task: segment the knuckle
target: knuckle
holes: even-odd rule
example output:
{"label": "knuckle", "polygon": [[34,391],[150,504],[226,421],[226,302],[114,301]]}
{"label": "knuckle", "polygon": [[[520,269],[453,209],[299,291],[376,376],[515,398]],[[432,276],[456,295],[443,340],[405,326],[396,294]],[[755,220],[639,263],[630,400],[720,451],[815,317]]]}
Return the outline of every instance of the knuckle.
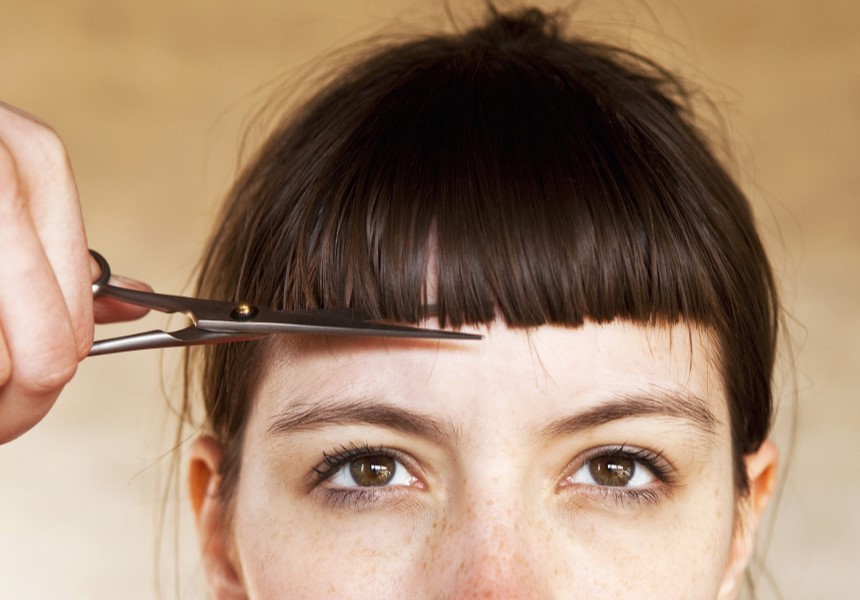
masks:
{"label": "knuckle", "polygon": [[14,164],[18,162],[17,158],[29,159],[46,164],[68,164],[67,151],[58,133],[48,124],[30,115],[21,114],[16,111],[7,111],[6,115],[0,115],[5,118],[5,127],[0,127],[0,135],[5,136],[5,142],[0,136],[0,145],[7,157]]}
{"label": "knuckle", "polygon": [[67,155],[65,147],[60,137],[54,129],[43,123],[32,122],[29,137],[32,149],[44,160],[54,162],[65,163],[67,159]]}
{"label": "knuckle", "polygon": [[21,388],[29,394],[37,396],[56,392],[61,389],[71,380],[75,373],[77,368],[77,362],[72,363],[68,362],[61,365],[53,364],[38,374],[38,376],[27,379],[22,383]]}
{"label": "knuckle", "polygon": [[43,353],[38,361],[32,360],[21,361],[26,365],[15,369],[13,375],[16,379],[18,387],[29,395],[39,396],[56,392],[64,387],[73,377],[76,372],[78,363],[77,354],[74,350],[70,351],[65,345],[54,350]]}

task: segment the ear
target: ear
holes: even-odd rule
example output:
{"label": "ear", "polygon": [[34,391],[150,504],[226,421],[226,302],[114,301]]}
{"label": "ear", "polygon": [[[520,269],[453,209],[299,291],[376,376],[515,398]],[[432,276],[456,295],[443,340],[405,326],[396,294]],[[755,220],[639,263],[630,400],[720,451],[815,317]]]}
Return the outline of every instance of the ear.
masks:
{"label": "ear", "polygon": [[192,445],[189,474],[189,491],[196,522],[201,551],[201,556],[211,597],[217,600],[238,600],[247,598],[238,567],[238,560],[231,549],[228,513],[220,494],[220,484],[219,467],[223,453],[221,444],[211,436],[204,435]]}
{"label": "ear", "polygon": [[749,484],[749,491],[746,497],[740,499],[738,503],[732,547],[719,595],[719,600],[728,600],[736,597],[744,574],[749,564],[755,545],[755,536],[758,526],[773,492],[777,479],[778,451],[772,440],[766,439],[757,451],[744,457]]}

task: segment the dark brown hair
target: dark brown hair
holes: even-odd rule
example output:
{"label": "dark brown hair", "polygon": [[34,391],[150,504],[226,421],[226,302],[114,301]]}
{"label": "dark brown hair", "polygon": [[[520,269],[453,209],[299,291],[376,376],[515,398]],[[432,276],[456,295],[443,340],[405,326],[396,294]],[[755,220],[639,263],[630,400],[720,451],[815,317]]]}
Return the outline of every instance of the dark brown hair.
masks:
{"label": "dark brown hair", "polygon": [[[651,324],[683,322],[707,327],[718,339],[729,405],[737,492],[748,489],[742,455],[755,451],[768,434],[772,415],[771,381],[776,343],[778,303],[772,274],[746,199],[694,125],[685,87],[673,74],[634,52],[564,35],[561,18],[532,9],[504,15],[493,10],[485,24],[460,34],[430,36],[383,47],[345,70],[274,131],[234,185],[202,265],[198,293],[206,297],[242,299],[282,309],[352,307],[365,317],[415,323],[426,313],[428,263],[435,252],[438,314],[443,325],[490,323],[499,316],[512,327],[622,320]],[[222,492],[229,496],[237,480],[242,434],[264,344],[244,343],[202,349],[200,379],[209,429],[224,443]]]}

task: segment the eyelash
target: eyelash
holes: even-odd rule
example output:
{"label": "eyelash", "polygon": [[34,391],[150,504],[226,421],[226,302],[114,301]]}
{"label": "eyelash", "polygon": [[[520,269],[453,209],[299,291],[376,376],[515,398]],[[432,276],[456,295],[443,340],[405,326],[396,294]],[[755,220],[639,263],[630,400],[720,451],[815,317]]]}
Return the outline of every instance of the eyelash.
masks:
{"label": "eyelash", "polygon": [[375,446],[371,446],[366,443],[359,445],[353,443],[348,446],[343,445],[336,448],[330,452],[323,452],[323,461],[313,469],[320,481],[324,481],[332,476],[342,467],[355,459],[367,456],[383,456],[398,460],[402,459],[402,454],[387,447]]}
{"label": "eyelash", "polygon": [[[565,480],[594,459],[606,456],[627,458],[649,470],[661,485],[655,488],[630,488],[570,483],[587,489],[584,493],[599,502],[610,502],[624,506],[648,504],[655,505],[672,492],[677,482],[674,468],[661,452],[642,448],[621,445],[595,448],[576,460],[574,469],[566,469]],[[323,452],[323,461],[312,469],[318,480],[313,487],[329,479],[353,460],[368,456],[381,456],[391,458],[403,464],[412,462],[402,453],[387,447],[353,443],[347,446],[343,444],[329,452]],[[336,508],[362,508],[383,500],[403,489],[396,486],[385,488],[325,488],[321,491],[327,503]]]}
{"label": "eyelash", "polygon": [[[655,488],[629,488],[594,485],[580,486],[589,488],[586,493],[594,499],[603,502],[610,502],[621,505],[636,505],[647,504],[656,505],[673,491],[677,483],[677,476],[674,468],[661,452],[642,448],[621,445],[600,447],[589,451],[581,458],[576,459],[574,468],[566,470],[565,480],[571,477],[580,469],[594,459],[606,456],[627,458],[643,466],[650,471],[661,485]],[[571,486],[580,485],[571,482]]]}
{"label": "eyelash", "polygon": [[383,500],[390,499],[391,495],[403,490],[398,487],[376,488],[318,488],[319,484],[331,478],[342,468],[356,459],[368,456],[381,456],[393,459],[402,464],[407,464],[411,462],[400,452],[387,447],[379,446],[371,446],[366,443],[359,445],[353,443],[347,446],[342,445],[329,452],[323,452],[323,458],[321,463],[313,468],[318,482],[313,486],[319,490],[327,504],[335,508],[361,509]]}

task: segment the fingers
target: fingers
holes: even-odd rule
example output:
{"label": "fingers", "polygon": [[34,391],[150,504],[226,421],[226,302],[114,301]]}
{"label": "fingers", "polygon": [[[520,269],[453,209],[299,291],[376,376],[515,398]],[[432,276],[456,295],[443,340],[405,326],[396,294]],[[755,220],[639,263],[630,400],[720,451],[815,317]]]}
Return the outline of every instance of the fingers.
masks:
{"label": "fingers", "polygon": [[[149,309],[128,303],[122,302],[112,298],[104,297],[95,300],[94,305],[94,318],[96,323],[111,323],[138,319],[148,313]],[[121,287],[143,291],[151,292],[152,288],[146,284],[124,278],[113,276],[110,283]]]}
{"label": "fingers", "polygon": [[[0,103],[0,245],[3,255],[0,265],[0,443],[13,439],[30,428],[45,415],[92,345],[95,311],[100,322],[134,319],[146,313],[145,309],[101,299],[94,306],[91,284],[98,276],[92,270],[75,182],[65,149],[55,132],[42,122],[18,109]],[[146,285],[119,281],[119,285],[147,289]]]}
{"label": "fingers", "polygon": [[2,348],[0,357],[0,442],[13,439],[37,423],[50,408],[62,388],[75,372],[80,354],[79,343],[63,292],[30,212],[27,194],[30,182],[24,178],[8,145],[0,142],[0,246],[4,253],[0,266],[0,328],[2,332]]}
{"label": "fingers", "polygon": [[[93,312],[95,323],[111,323],[138,319],[148,313],[149,309],[107,297],[96,298],[93,304]],[[124,277],[112,274],[110,283],[117,286],[151,293],[152,288],[147,284]],[[93,256],[89,256],[90,280],[95,282],[101,275],[101,271],[98,263]]]}
{"label": "fingers", "polygon": [[89,282],[89,255],[77,191],[69,161],[61,140],[46,124],[16,108],[0,103],[0,137],[14,161],[32,227],[56,278],[72,324],[78,358],[85,357],[92,343],[93,335],[92,298]]}

